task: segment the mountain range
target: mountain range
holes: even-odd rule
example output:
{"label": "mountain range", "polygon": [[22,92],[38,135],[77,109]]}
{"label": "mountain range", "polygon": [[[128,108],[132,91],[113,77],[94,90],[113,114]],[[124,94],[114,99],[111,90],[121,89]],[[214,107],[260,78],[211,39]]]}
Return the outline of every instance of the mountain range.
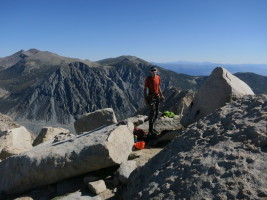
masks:
{"label": "mountain range", "polygon": [[[143,92],[144,79],[149,75],[149,71],[152,64],[136,57],[130,56],[122,56],[115,58],[111,58],[94,62],[72,58],[68,58],[49,52],[32,49],[26,51],[22,50],[10,56],[0,59],[0,112],[9,115],[17,122],[25,126],[36,133],[44,126],[60,126],[73,130],[73,122],[82,114],[104,108],[111,107],[114,109],[118,119],[123,119],[132,115],[139,109],[144,107]],[[162,78],[162,89],[167,90],[170,88],[191,89],[196,90],[200,85],[204,77],[197,77],[180,74],[158,67],[159,74]]]}
{"label": "mountain range", "polygon": [[170,70],[174,71],[178,73],[182,73],[194,76],[205,76],[209,75],[214,68],[219,66],[224,68],[228,70],[229,72],[234,73],[241,72],[246,73],[244,72],[249,72],[257,74],[264,76],[267,76],[267,64],[225,64],[206,62],[193,62],[177,61],[179,62],[159,63],[152,62],[152,64],[154,64]]}

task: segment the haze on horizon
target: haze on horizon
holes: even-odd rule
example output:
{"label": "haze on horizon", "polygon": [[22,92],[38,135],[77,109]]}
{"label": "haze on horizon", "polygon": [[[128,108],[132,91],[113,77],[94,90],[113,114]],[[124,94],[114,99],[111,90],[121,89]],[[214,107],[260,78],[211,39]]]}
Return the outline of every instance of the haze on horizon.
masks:
{"label": "haze on horizon", "polygon": [[41,1],[28,0],[24,1],[11,0],[0,2],[0,21],[1,25],[0,42],[0,57],[8,56],[22,49],[26,50],[34,48],[44,51],[49,51],[67,57],[73,57],[95,61],[111,57],[117,57],[123,55],[133,55],[148,61],[159,62],[173,62],[177,61],[204,62],[235,64],[267,64],[267,0],[226,0],[222,1],[206,0],[171,0],[167,1],[153,0],[140,1],[142,0],[129,1],[117,0],[112,1],[98,0],[59,0],[55,1],[51,0]]}

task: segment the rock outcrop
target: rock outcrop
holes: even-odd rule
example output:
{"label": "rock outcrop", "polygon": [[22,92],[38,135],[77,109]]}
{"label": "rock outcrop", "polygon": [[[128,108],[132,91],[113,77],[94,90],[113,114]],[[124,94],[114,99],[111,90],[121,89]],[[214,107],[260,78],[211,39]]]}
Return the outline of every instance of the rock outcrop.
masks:
{"label": "rock outcrop", "polygon": [[99,181],[90,182],[88,183],[88,187],[91,192],[98,195],[99,194],[103,192],[107,189],[104,180],[97,180]]}
{"label": "rock outcrop", "polygon": [[0,193],[10,194],[19,193],[41,186],[47,185],[53,183],[72,177],[100,169],[120,164],[127,159],[132,150],[133,142],[133,124],[129,123],[126,125],[111,125],[99,130],[82,134],[73,139],[56,143],[36,146],[29,151],[19,155],[14,156],[0,162]]}
{"label": "rock outcrop", "polygon": [[90,113],[85,114],[79,119],[74,123],[75,130],[77,134],[81,134],[83,132],[91,131],[100,127],[109,125],[117,123],[117,120],[114,112],[112,108],[108,108],[104,109],[98,110],[97,111]]}
{"label": "rock outcrop", "polygon": [[35,140],[34,139],[33,146],[36,146],[42,143],[53,139],[53,138],[61,133],[69,133],[69,130],[62,128],[45,127],[43,127]]}
{"label": "rock outcrop", "polygon": [[[158,132],[161,133],[163,131],[168,130],[181,129],[182,127],[181,123],[180,125],[181,116],[177,115],[176,115],[172,118],[167,118],[169,117],[163,118],[165,117],[159,117],[156,121],[154,125],[154,129]],[[149,122],[147,121],[137,127],[139,128],[147,132],[148,132],[149,128]]]}
{"label": "rock outcrop", "polygon": [[0,89],[0,98],[3,97],[7,96],[9,93],[9,92],[1,88]]}
{"label": "rock outcrop", "polygon": [[125,192],[125,199],[153,200],[166,199],[171,200],[180,199],[267,199],[267,189],[266,191],[267,178],[267,96],[257,96],[249,95],[232,102],[219,109],[214,113],[189,126],[180,136],[167,146],[136,173],[130,178],[130,182],[128,188]]}
{"label": "rock outcrop", "polygon": [[0,159],[4,159],[10,156],[22,153],[23,152],[30,150],[32,147],[32,139],[31,134],[25,127],[21,126],[21,127],[9,129],[5,131],[0,132]]}
{"label": "rock outcrop", "polygon": [[59,134],[55,136],[52,140],[49,140],[53,143],[56,143],[61,141],[74,139],[77,135],[70,133],[59,133]]}
{"label": "rock outcrop", "polygon": [[[191,90],[182,90],[173,87],[166,89],[163,93],[164,97],[165,97],[164,101],[160,102],[159,106],[159,110],[163,112],[166,111],[174,112],[177,115],[184,115],[187,110],[189,107],[194,97],[195,94],[196,93]],[[136,114],[137,115],[149,115],[149,108],[150,107],[146,106],[141,109],[140,108]]]}
{"label": "rock outcrop", "polygon": [[204,117],[213,112],[218,108],[222,107],[228,102],[229,102],[233,99],[239,98],[245,95],[250,95],[254,94],[250,87],[245,83],[233,75],[225,69],[220,67],[216,67],[206,81],[203,84],[200,89],[195,96],[188,110],[180,122],[185,126],[186,126]]}
{"label": "rock outcrop", "polygon": [[0,132],[8,130],[13,128],[17,128],[21,126],[20,125],[13,121],[9,116],[5,115],[4,115],[0,113]]}
{"label": "rock outcrop", "polygon": [[147,116],[143,115],[136,115],[138,116],[131,117],[126,119],[127,122],[133,123],[135,127],[136,127],[144,123],[147,118]]}
{"label": "rock outcrop", "polygon": [[177,115],[184,115],[186,111],[189,107],[194,97],[195,94],[196,93],[190,90],[180,90],[176,88],[170,88],[169,90],[165,91],[164,90],[164,94],[165,100],[159,105],[159,109],[164,112],[165,111],[169,111],[173,112]]}

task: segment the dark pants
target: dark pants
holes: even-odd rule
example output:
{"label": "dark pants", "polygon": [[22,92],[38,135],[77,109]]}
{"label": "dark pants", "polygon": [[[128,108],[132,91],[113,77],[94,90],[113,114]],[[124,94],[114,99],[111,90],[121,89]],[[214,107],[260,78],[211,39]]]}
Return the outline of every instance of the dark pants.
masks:
{"label": "dark pants", "polygon": [[159,110],[159,104],[160,100],[159,97],[153,97],[149,96],[147,100],[148,102],[150,112],[149,113],[149,133],[152,134],[153,134],[154,126],[154,124],[158,116]]}

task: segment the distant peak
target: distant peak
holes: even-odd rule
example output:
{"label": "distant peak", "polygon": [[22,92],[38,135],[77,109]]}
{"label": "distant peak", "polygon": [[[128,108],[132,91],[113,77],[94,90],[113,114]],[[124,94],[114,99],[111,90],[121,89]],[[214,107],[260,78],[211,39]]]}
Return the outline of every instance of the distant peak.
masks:
{"label": "distant peak", "polygon": [[130,60],[133,59],[138,59],[138,57],[129,55],[123,55],[116,58],[124,58],[125,59],[126,58]]}
{"label": "distant peak", "polygon": [[103,60],[97,61],[99,63],[108,65],[112,65],[120,63],[129,62],[138,63],[142,63],[149,64],[148,62],[139,58],[135,56],[125,55],[123,55],[118,57],[112,58],[108,58]]}
{"label": "distant peak", "polygon": [[31,48],[33,49],[28,49],[30,50],[26,51],[23,49],[20,50],[11,56],[18,56],[22,58],[29,57],[27,56],[33,55],[41,51],[38,50],[36,49]]}
{"label": "distant peak", "polygon": [[31,49],[30,49],[26,52],[30,52],[31,54],[35,54],[41,51],[38,50],[33,48]]}

